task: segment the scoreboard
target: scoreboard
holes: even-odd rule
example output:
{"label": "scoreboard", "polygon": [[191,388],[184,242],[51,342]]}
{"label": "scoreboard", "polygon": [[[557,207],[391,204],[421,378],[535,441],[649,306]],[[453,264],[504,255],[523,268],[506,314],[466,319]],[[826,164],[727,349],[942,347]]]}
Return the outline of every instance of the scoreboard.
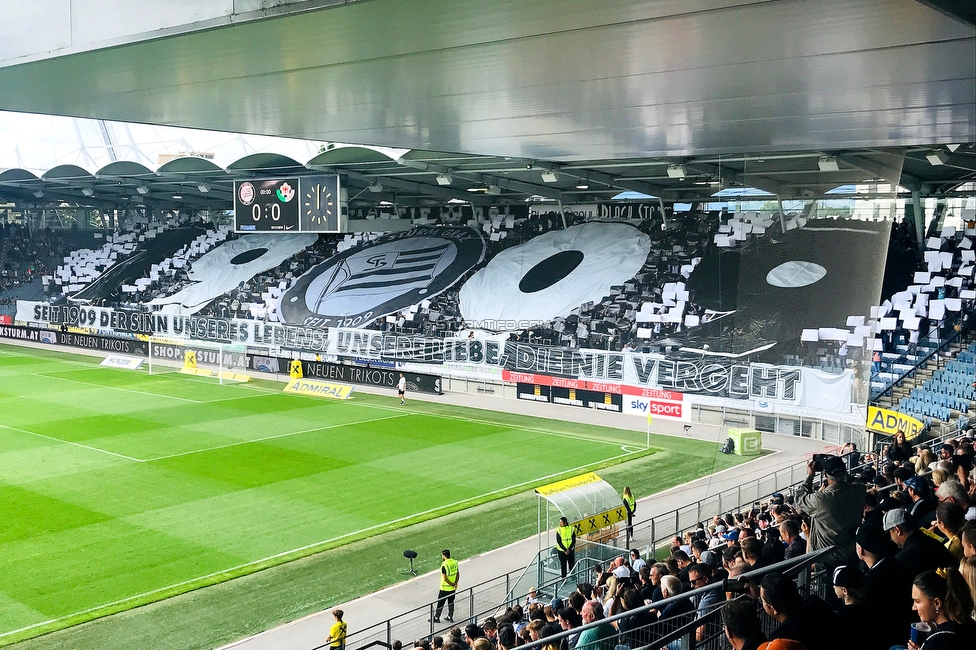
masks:
{"label": "scoreboard", "polygon": [[266,232],[312,232],[339,233],[339,175],[321,175],[317,176],[241,181],[234,181],[235,231],[241,233]]}

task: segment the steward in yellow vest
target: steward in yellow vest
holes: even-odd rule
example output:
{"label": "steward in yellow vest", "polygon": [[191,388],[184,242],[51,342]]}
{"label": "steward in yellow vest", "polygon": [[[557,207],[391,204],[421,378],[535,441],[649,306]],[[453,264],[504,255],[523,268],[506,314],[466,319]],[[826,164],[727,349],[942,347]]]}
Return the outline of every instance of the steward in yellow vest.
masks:
{"label": "steward in yellow vest", "polygon": [[454,607],[455,605],[454,601],[459,580],[459,567],[457,561],[451,558],[451,554],[449,549],[442,550],[441,580],[436,609],[433,622],[440,622],[440,616],[445,603],[448,605],[448,616],[444,619],[448,622],[453,622]]}
{"label": "steward in yellow vest", "polygon": [[576,535],[574,527],[570,526],[566,517],[561,517],[559,521],[559,526],[556,531],[556,543],[555,547],[560,561],[561,577],[565,578],[568,572],[575,564],[575,553]]}

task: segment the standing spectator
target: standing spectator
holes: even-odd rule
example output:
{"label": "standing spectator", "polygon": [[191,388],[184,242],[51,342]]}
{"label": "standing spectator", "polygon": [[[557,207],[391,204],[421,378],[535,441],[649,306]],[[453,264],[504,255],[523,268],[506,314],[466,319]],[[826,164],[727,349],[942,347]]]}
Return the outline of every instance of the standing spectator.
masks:
{"label": "standing spectator", "polygon": [[456,591],[459,580],[459,567],[457,561],[451,558],[451,553],[449,549],[442,550],[442,563],[440,571],[441,575],[440,589],[438,593],[436,609],[433,622],[440,622],[440,616],[446,603],[448,607],[448,616],[444,619],[448,622],[453,622],[453,616],[454,612]]}
{"label": "standing spectator", "polygon": [[576,536],[575,529],[569,523],[566,517],[559,518],[559,526],[556,531],[556,548],[560,563],[561,577],[565,578],[575,564],[575,556]]}
{"label": "standing spectator", "polygon": [[913,446],[906,439],[905,432],[899,429],[896,433],[892,444],[888,446],[886,460],[889,462],[897,464],[908,464],[913,454]]}
{"label": "standing spectator", "polygon": [[347,635],[347,624],[342,620],[343,612],[341,609],[335,609],[331,612],[335,620],[331,627],[330,632],[326,640],[330,648],[336,650],[344,650],[345,646],[345,642]]}
{"label": "standing spectator", "polygon": [[832,575],[832,583],[835,596],[840,600],[840,606],[834,609],[844,624],[849,636],[845,640],[851,647],[866,650],[883,650],[878,641],[874,623],[870,618],[871,612],[863,601],[861,589],[863,582],[863,575],[859,569],[842,565],[836,568]]}
{"label": "standing spectator", "polygon": [[877,622],[877,636],[883,649],[901,642],[901,636],[912,620],[910,593],[911,577],[906,569],[892,557],[888,556],[888,550],[891,545],[890,538],[878,527],[863,525],[856,532],[856,548],[858,556],[867,567],[862,586],[863,597],[871,612],[871,619]]}
{"label": "standing spectator", "polygon": [[405,405],[405,400],[406,380],[404,374],[400,373],[398,382],[397,387],[398,395],[401,400],[401,405]]}
{"label": "standing spectator", "polygon": [[822,563],[830,568],[854,560],[854,533],[861,521],[865,499],[865,488],[863,484],[849,482],[846,465],[842,457],[832,456],[823,461],[823,470],[827,479],[827,486],[818,491],[813,490],[814,462],[808,463],[806,481],[799,487],[794,506],[811,517],[808,548],[811,552],[836,546],[834,551],[823,557]]}
{"label": "standing spectator", "polygon": [[636,502],[629,486],[626,486],[623,491],[622,500],[627,513],[626,536],[627,544],[629,547],[630,541],[633,537],[633,518],[636,511]]}

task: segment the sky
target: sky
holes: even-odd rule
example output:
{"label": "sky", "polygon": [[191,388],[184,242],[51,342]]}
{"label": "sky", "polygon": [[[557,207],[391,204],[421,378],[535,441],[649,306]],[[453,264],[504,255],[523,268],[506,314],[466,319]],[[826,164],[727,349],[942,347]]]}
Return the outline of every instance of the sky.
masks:
{"label": "sky", "polygon": [[[27,169],[38,175],[60,164],[78,165],[93,173],[112,161],[97,120],[0,111],[0,171],[16,167]],[[223,167],[248,154],[259,152],[270,152],[288,156],[303,164],[316,155],[324,142],[320,142],[252,135],[243,135],[191,129],[105,121],[106,129],[116,147],[118,159],[136,161],[152,169],[158,168],[158,155],[183,153],[192,151],[214,153],[214,163]],[[396,158],[407,151],[373,147]]]}

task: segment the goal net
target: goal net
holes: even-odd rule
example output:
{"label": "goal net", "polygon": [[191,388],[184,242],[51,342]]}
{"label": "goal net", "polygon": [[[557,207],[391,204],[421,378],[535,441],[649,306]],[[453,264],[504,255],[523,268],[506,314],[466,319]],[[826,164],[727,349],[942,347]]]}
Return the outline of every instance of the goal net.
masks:
{"label": "goal net", "polygon": [[222,384],[226,382],[248,382],[246,349],[242,346],[192,340],[150,337],[149,342],[149,374],[159,374],[176,372],[214,378]]}

